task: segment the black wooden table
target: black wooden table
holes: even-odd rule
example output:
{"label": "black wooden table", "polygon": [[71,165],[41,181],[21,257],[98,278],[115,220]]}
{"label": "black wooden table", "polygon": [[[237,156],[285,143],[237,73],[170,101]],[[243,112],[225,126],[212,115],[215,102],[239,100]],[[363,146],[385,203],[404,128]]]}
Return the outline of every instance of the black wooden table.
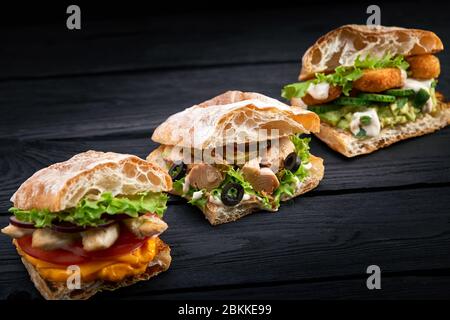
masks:
{"label": "black wooden table", "polygon": [[[228,90],[256,91],[277,98],[283,85],[296,80],[301,55],[316,38],[331,29],[346,23],[364,23],[366,6],[337,4],[324,7],[319,4],[292,9],[285,9],[163,14],[146,18],[84,21],[80,31],[67,31],[65,22],[4,28],[1,32],[0,65],[0,226],[8,224],[9,198],[22,182],[38,169],[89,149],[130,153],[144,157],[156,146],[150,139],[153,129],[171,114]],[[278,213],[257,213],[230,224],[211,227],[199,211],[179,201],[172,202],[165,216],[170,228],[162,237],[172,247],[173,263],[169,271],[151,280],[111,293],[100,293],[95,299],[221,299],[260,298],[283,299],[312,298],[448,298],[450,294],[450,128],[431,135],[402,142],[374,154],[347,160],[316,139],[312,139],[312,153],[325,159],[326,176],[317,189],[281,207]],[[448,5],[427,6],[419,0],[420,15],[416,6],[390,5],[382,7],[382,24],[432,29],[449,45]],[[0,299],[15,297],[39,297],[8,238],[2,235],[0,239]],[[366,285],[366,267],[375,264],[382,270],[382,290],[367,290]],[[438,89],[450,96],[450,53],[441,53],[442,70]]]}

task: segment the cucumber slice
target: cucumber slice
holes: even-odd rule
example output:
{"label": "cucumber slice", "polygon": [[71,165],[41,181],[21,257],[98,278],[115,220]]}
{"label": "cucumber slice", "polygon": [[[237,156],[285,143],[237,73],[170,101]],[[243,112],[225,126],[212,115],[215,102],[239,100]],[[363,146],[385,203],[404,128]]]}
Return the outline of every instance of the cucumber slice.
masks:
{"label": "cucumber slice", "polygon": [[362,93],[358,95],[358,99],[359,98],[366,100],[377,102],[394,102],[396,98],[394,97],[396,96],[380,94],[374,94]]}
{"label": "cucumber slice", "polygon": [[350,122],[349,121],[345,119],[341,119],[337,124],[337,127],[343,129],[349,129],[350,125]]}
{"label": "cucumber slice", "polygon": [[391,89],[384,92],[384,93],[388,95],[400,97],[404,97],[411,96],[415,94],[415,91],[411,89]]}
{"label": "cucumber slice", "polygon": [[417,93],[413,101],[413,106],[416,108],[420,108],[427,102],[430,97],[430,95],[425,89],[421,88]]}
{"label": "cucumber slice", "polygon": [[331,124],[332,126],[336,126],[339,121],[340,120],[342,115],[341,114],[339,111],[328,111],[330,112],[323,113],[319,115],[320,119],[325,122]]}
{"label": "cucumber slice", "polygon": [[332,102],[337,105],[354,106],[366,106],[370,104],[371,103],[369,100],[361,99],[363,98],[351,97],[340,97]]}
{"label": "cucumber slice", "polygon": [[400,97],[402,98],[398,98],[396,101],[397,108],[400,109],[408,102],[408,98],[406,97]]}
{"label": "cucumber slice", "polygon": [[340,106],[339,106],[331,104],[324,104],[322,105],[318,105],[310,106],[309,105],[307,109],[318,114],[321,114],[326,112],[339,110],[342,107]]}

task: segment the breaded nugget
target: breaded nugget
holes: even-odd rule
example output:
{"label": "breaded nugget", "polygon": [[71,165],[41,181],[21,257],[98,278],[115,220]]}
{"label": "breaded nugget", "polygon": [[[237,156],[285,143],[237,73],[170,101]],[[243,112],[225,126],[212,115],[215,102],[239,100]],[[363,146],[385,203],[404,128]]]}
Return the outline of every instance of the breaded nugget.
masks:
{"label": "breaded nugget", "polygon": [[382,92],[389,89],[400,87],[403,85],[403,81],[400,69],[396,68],[384,68],[382,69],[367,69],[363,71],[363,74],[360,78],[353,82],[353,88],[365,92]]}
{"label": "breaded nugget", "polygon": [[340,87],[336,86],[330,86],[327,99],[318,100],[314,98],[309,94],[306,94],[302,99],[305,104],[309,106],[314,105],[323,104],[332,101],[336,99],[341,95],[342,91]]}
{"label": "breaded nugget", "polygon": [[440,73],[440,64],[439,59],[435,56],[431,54],[423,54],[425,55],[412,56],[405,59],[410,65],[409,69],[411,78],[422,79],[428,79],[437,78]]}

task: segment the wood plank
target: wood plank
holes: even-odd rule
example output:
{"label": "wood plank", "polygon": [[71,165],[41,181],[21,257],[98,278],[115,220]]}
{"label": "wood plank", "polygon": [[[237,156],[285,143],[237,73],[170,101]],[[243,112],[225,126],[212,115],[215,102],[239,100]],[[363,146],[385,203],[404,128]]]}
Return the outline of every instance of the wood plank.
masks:
{"label": "wood plank", "polygon": [[133,133],[148,133],[170,115],[229,90],[236,89],[261,92],[275,97],[279,97],[282,84],[295,77],[298,68],[295,64],[269,65],[189,70],[167,71],[127,74],[112,76],[81,77],[35,81],[16,81],[0,83],[0,103],[3,112],[0,121],[0,139],[41,139],[77,137],[86,137],[98,135]]}
{"label": "wood plank", "polygon": [[[304,196],[321,195],[325,193],[359,192],[382,188],[417,185],[423,186],[450,183],[450,150],[447,146],[450,138],[450,129],[447,128],[434,134],[402,142],[368,156],[361,157],[357,159],[348,159],[334,152],[314,137],[311,144],[312,153],[325,159],[326,174],[324,179],[317,189]],[[0,148],[1,153],[0,160],[0,212],[6,212],[10,205],[9,198],[21,184],[36,171],[53,163],[66,160],[75,154],[91,149],[135,154],[143,158],[158,145],[147,136],[137,137],[121,136],[56,140],[50,141],[33,141],[5,143]]]}
{"label": "wood plank", "polygon": [[[232,6],[220,10],[200,11],[183,14],[169,11],[149,10],[148,14],[132,20],[118,19],[114,21],[101,21],[90,19],[89,5],[83,12],[83,25],[80,31],[67,31],[64,16],[56,23],[41,26],[27,25],[2,30],[2,59],[0,59],[1,79],[58,76],[72,74],[87,74],[145,69],[221,65],[248,63],[299,61],[302,54],[318,37],[338,26],[349,23],[365,23],[367,4],[317,1],[313,3],[302,4],[297,8],[264,8],[259,4],[251,8],[239,6],[239,10],[232,10]],[[445,3],[429,6],[418,16],[416,6],[409,6],[402,3],[381,3],[383,15],[382,24],[431,29],[440,35],[445,43],[449,43],[450,38],[447,34],[447,15],[449,4]],[[448,61],[448,53],[441,55]],[[64,11],[64,6],[60,6],[61,15]],[[108,8],[101,8],[106,13]],[[34,56],[30,60],[30,52]],[[415,16],[412,22],[410,16]]]}
{"label": "wood plank", "polygon": [[309,281],[305,283],[283,284],[277,284],[261,286],[238,286],[230,288],[215,288],[200,290],[188,290],[163,292],[144,289],[136,292],[133,288],[124,288],[122,293],[110,292],[97,296],[98,300],[118,299],[135,300],[211,300],[224,300],[228,301],[239,300],[304,300],[321,299],[340,300],[347,299],[363,300],[386,299],[447,299],[450,293],[450,278],[446,276],[400,276],[390,277],[382,274],[381,290],[368,290],[365,283],[367,278],[327,281]]}
{"label": "wood plank", "polygon": [[[3,112],[0,121],[0,139],[55,139],[102,135],[136,133],[151,135],[152,130],[170,115],[229,90],[256,91],[281,100],[280,91],[283,85],[293,81],[297,77],[298,67],[297,63],[274,64],[188,70],[155,71],[150,72],[89,77],[80,77],[26,81],[0,82],[0,103]],[[450,73],[440,79],[439,88],[442,92],[450,92]]]}
{"label": "wood plank", "polygon": [[[150,281],[121,291],[138,296],[147,292],[164,292],[168,290],[194,290],[219,286],[265,285],[279,282],[284,285],[293,281],[298,282],[310,279],[324,279],[332,277],[364,277],[367,265],[378,264],[384,273],[404,273],[408,276],[420,275],[422,270],[427,270],[431,273],[450,268],[450,257],[447,252],[450,245],[450,229],[448,212],[450,187],[430,189],[421,189],[299,198],[276,214],[265,213],[255,214],[242,219],[238,222],[212,228],[196,209],[182,205],[170,206],[165,217],[170,227],[162,238],[172,246],[173,265],[170,271]],[[0,252],[3,261],[0,267],[0,298],[5,298],[15,287],[34,294],[34,290],[7,237],[0,237]],[[1,216],[0,225],[7,224],[7,217]]]}

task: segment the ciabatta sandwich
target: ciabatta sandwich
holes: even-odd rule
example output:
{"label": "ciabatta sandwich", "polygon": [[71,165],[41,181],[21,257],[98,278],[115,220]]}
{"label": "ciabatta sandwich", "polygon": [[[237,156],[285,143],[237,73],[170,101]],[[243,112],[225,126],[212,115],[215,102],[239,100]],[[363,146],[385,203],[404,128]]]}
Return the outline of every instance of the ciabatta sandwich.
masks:
{"label": "ciabatta sandwich", "polygon": [[156,162],[168,170],[173,179],[173,193],[188,199],[190,203],[200,208],[211,224],[215,225],[232,221],[258,210],[277,211],[281,201],[285,201],[315,188],[323,177],[324,169],[322,160],[309,153],[308,138],[301,138],[300,134],[318,131],[320,122],[317,115],[301,108],[291,107],[276,100],[257,93],[230,91],[171,116],[154,131],[152,139],[161,145],[147,156],[147,161]]}
{"label": "ciabatta sandwich", "polygon": [[37,172],[23,183],[11,199],[14,205],[9,225],[2,229],[3,233],[13,238],[13,242],[36,287],[46,299],[86,299],[102,290],[113,290],[151,277],[168,269],[171,261],[170,248],[158,237],[168,226],[161,218],[166,208],[167,195],[161,192],[170,190],[173,184],[167,173],[157,166],[132,155],[89,151],[77,155],[64,162],[54,164]]}
{"label": "ciabatta sandwich", "polygon": [[317,136],[335,150],[348,157],[369,153],[401,140],[430,133],[448,125],[450,121],[450,109],[448,104],[444,102],[443,96],[435,91],[440,70],[439,60],[434,54],[443,50],[443,44],[435,33],[428,31],[393,27],[354,25],[346,25],[330,32],[322,37],[307,50],[302,59],[302,67],[299,77],[300,82],[287,85],[283,88],[282,96],[291,100],[291,104],[307,108],[321,116],[321,129]]}

